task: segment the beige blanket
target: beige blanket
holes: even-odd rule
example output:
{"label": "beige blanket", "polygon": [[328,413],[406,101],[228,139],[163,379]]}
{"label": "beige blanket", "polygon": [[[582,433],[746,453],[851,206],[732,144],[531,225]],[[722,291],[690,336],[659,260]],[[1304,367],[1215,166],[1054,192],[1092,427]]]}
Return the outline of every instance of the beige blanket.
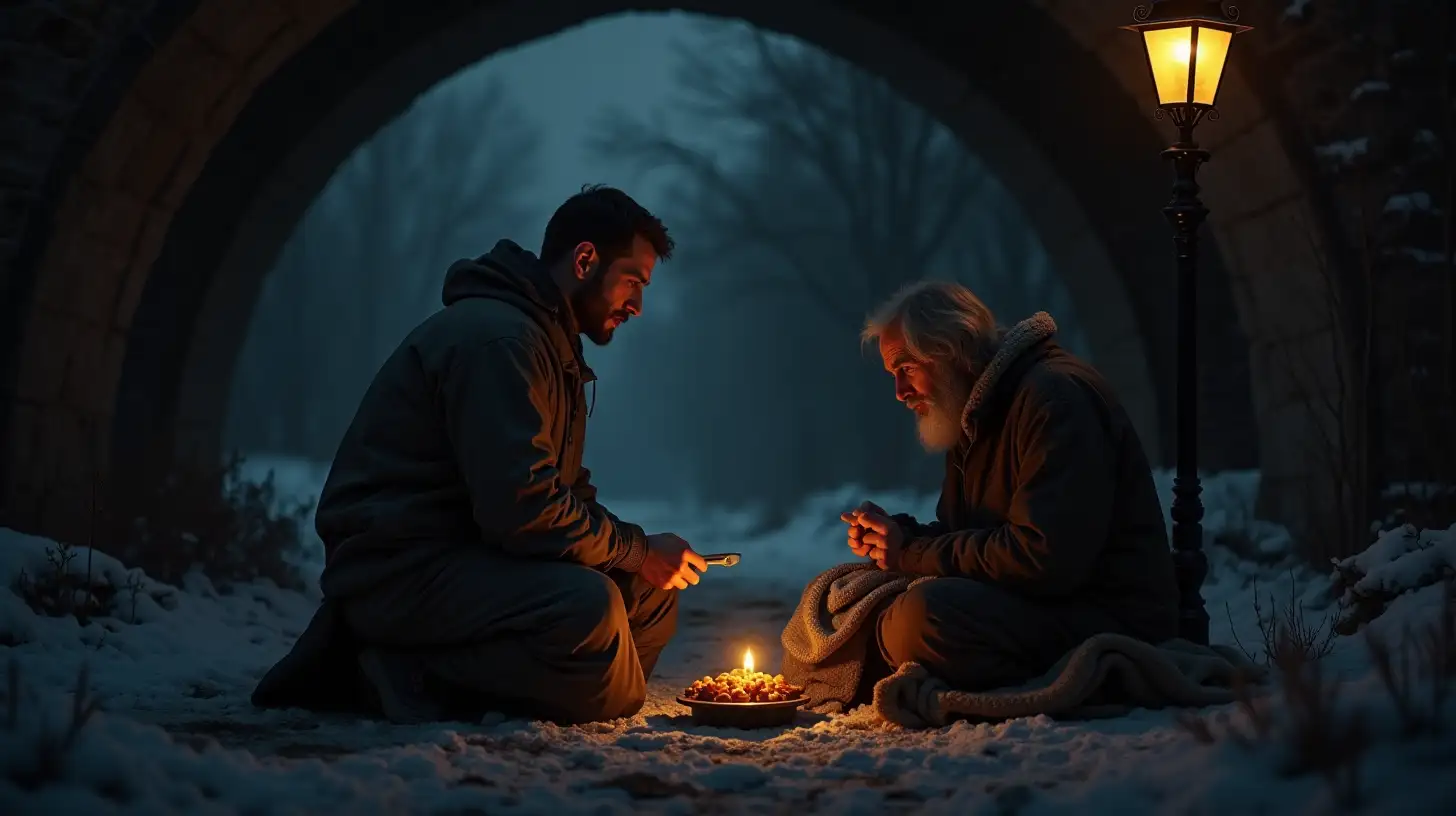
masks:
{"label": "beige blanket", "polygon": [[955,719],[1000,721],[1043,714],[1056,717],[1079,718],[1117,716],[1134,708],[1199,707],[1233,702],[1233,687],[1240,677],[1253,682],[1263,678],[1263,669],[1249,662],[1237,649],[1216,645],[1209,647],[1178,639],[1154,645],[1127,636],[1107,633],[1093,636],[1071,651],[1045,674],[1020,686],[981,692],[956,691],[930,675],[919,664],[907,663],[875,686],[874,707],[885,720],[910,728],[940,727]]}
{"label": "beige blanket", "polygon": [[810,707],[823,712],[842,711],[851,704],[862,678],[867,648],[873,648],[869,640],[873,633],[872,617],[877,610],[915,583],[929,579],[882,571],[865,561],[834,566],[811,581],[781,635],[784,650],[783,673],[787,681],[803,687]]}
{"label": "beige blanket", "polygon": [[[1082,643],[1040,677],[1019,686],[982,692],[956,691],[915,663],[901,665],[893,675],[879,681],[874,688],[874,707],[885,720],[912,728],[937,727],[959,718],[1000,720],[1044,714],[1061,717],[1115,716],[1135,708],[1198,707],[1232,702],[1235,679],[1260,680],[1264,672],[1236,649],[1217,645],[1208,647],[1177,639],[1154,645],[1123,635],[1099,634]],[[843,707],[851,699],[861,678],[869,623],[874,612],[909,587],[930,578],[888,573],[861,562],[832,567],[809,584],[781,636],[786,679],[805,686],[810,705],[825,711]]]}

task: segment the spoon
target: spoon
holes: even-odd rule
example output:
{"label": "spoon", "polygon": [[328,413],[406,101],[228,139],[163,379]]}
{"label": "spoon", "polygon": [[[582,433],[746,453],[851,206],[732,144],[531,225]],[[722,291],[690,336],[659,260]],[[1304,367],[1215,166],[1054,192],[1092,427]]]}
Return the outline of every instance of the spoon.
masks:
{"label": "spoon", "polygon": [[715,566],[732,567],[739,563],[741,559],[741,555],[737,553],[724,553],[705,555],[702,557],[708,566]]}

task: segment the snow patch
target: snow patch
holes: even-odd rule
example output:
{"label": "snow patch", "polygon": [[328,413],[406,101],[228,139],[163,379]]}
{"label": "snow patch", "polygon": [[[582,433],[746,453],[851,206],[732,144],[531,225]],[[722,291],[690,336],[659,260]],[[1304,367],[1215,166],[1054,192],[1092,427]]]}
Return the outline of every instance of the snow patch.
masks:
{"label": "snow patch", "polygon": [[1369,147],[1369,137],[1361,137],[1353,139],[1333,142],[1315,147],[1317,156],[1330,161],[1340,166],[1347,166],[1353,164],[1358,158],[1367,154]]}
{"label": "snow patch", "polygon": [[1415,212],[1424,212],[1431,211],[1433,206],[1432,199],[1429,193],[1422,191],[1391,195],[1385,204],[1384,212],[1389,213],[1394,212],[1408,214]]}
{"label": "snow patch", "polygon": [[1351,100],[1358,100],[1366,96],[1389,92],[1391,86],[1388,82],[1381,80],[1366,80],[1353,89],[1350,96]]}
{"label": "snow patch", "polygon": [[1310,0],[1292,0],[1284,9],[1281,16],[1286,19],[1303,19],[1307,8],[1310,4]]}
{"label": "snow patch", "polygon": [[[688,680],[728,665],[751,643],[766,667],[779,660],[777,636],[805,580],[846,557],[840,511],[867,497],[852,487],[815,496],[783,530],[759,533],[749,514],[662,505],[630,507],[633,517],[679,532],[703,549],[743,552],[740,566],[714,572],[682,598],[679,633],[664,653],[644,710],[633,718],[572,728],[510,720],[405,727],[296,711],[258,711],[247,700],[256,680],[288,649],[317,607],[317,599],[264,584],[239,585],[225,592],[191,576],[178,588],[147,581],[147,591],[172,600],[149,607],[135,624],[115,615],[87,621],[37,615],[8,590],[0,590],[0,615],[27,639],[0,645],[0,663],[19,666],[22,699],[15,721],[0,730],[0,810],[7,812],[346,812],[350,813],[455,812],[598,814],[725,812],[882,813],[905,808],[927,813],[1243,812],[1328,810],[1329,794],[1318,776],[1282,777],[1267,750],[1248,752],[1227,744],[1201,745],[1167,712],[1143,712],[1100,722],[1057,722],[1044,717],[913,731],[887,726],[865,707],[835,717],[803,713],[792,728],[742,731],[694,726],[672,697]],[[1222,541],[1247,540],[1257,549],[1284,553],[1288,534],[1252,519],[1257,473],[1211,475],[1204,481],[1212,571],[1204,589],[1217,642],[1260,639],[1251,611],[1254,587],[1328,609],[1327,587],[1318,581],[1284,587],[1285,569],[1238,559]],[[1456,803],[1426,770],[1456,752],[1450,741],[1372,750],[1364,776],[1366,786],[1389,812],[1437,812]],[[47,734],[64,736],[82,664],[102,705],[37,785],[36,769]],[[1362,643],[1342,637],[1328,663],[1352,681],[1349,698],[1363,706],[1378,690]],[[7,573],[44,566],[49,541],[0,530],[0,565]],[[1440,607],[1430,588],[1399,596],[1372,626],[1424,619]],[[933,516],[934,496],[870,496],[888,509]],[[121,580],[125,566],[97,551],[92,569]],[[1392,541],[1384,545],[1395,561],[1421,549]],[[1159,492],[1168,503],[1172,475],[1158,473]],[[295,488],[307,499],[319,483],[301,478]]]}

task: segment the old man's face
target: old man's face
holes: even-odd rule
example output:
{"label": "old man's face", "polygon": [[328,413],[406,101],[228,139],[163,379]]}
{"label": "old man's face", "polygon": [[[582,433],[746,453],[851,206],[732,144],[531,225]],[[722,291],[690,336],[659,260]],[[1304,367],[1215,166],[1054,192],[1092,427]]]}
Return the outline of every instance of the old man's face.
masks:
{"label": "old man's face", "polygon": [[900,326],[888,326],[880,336],[879,345],[885,368],[894,378],[896,398],[915,414],[919,439],[928,452],[942,452],[948,450],[958,442],[962,433],[961,417],[970,389],[967,378],[934,361],[920,358],[908,351]]}

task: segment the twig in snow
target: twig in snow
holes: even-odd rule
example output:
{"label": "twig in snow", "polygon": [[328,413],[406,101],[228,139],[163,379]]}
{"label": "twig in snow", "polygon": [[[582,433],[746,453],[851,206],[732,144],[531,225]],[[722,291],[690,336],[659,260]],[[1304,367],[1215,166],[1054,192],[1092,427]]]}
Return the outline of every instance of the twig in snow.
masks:
{"label": "twig in snow", "polygon": [[[9,780],[23,790],[31,791],[55,783],[63,777],[67,759],[85,727],[100,709],[100,701],[90,693],[89,668],[83,663],[79,671],[67,722],[57,730],[43,719],[31,745],[33,756],[31,763],[11,767]],[[8,669],[8,689],[6,729],[13,732],[20,728],[20,698],[23,692],[18,661],[11,659]]]}
{"label": "twig in snow", "polygon": [[1290,596],[1282,612],[1276,605],[1273,594],[1269,595],[1270,612],[1266,618],[1256,583],[1253,592],[1253,605],[1261,636],[1263,655],[1262,660],[1243,645],[1234,626],[1230,606],[1226,603],[1226,612],[1235,643],[1251,662],[1271,666],[1277,663],[1281,650],[1295,650],[1307,661],[1318,660],[1329,654],[1333,649],[1336,632],[1334,624],[1338,619],[1338,611],[1313,621],[1306,617],[1305,606],[1299,599],[1298,583],[1293,568],[1290,572]]}

